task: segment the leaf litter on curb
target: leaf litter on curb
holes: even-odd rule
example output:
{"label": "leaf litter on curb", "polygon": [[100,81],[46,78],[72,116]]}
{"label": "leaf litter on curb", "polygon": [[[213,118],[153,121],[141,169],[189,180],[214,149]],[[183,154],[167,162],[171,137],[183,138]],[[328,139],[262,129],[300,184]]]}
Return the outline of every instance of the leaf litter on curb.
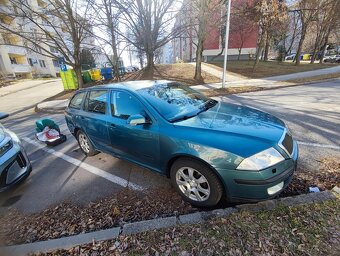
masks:
{"label": "leaf litter on curb", "polygon": [[[89,203],[87,206],[78,206],[68,203],[62,203],[49,208],[39,213],[28,215],[24,215],[17,211],[12,209],[7,210],[0,214],[0,245],[8,245],[26,243],[45,240],[62,237],[120,226],[127,222],[133,222],[161,217],[173,216],[198,211],[198,209],[192,207],[187,203],[183,202],[178,194],[172,189],[163,189],[151,190],[139,193],[126,189],[108,198]],[[318,186],[321,190],[332,189],[335,185],[340,186],[340,160],[336,158],[326,158],[321,160],[320,171],[316,172],[312,172],[301,168],[297,170],[290,185],[280,195],[280,197],[290,196],[307,193],[310,186]]]}
{"label": "leaf litter on curb", "polygon": [[70,256],[83,255],[179,255],[254,255],[336,255],[340,249],[340,220],[339,216],[340,206],[340,201],[336,199],[320,203],[288,207],[280,207],[270,211],[263,211],[255,213],[245,211],[232,214],[226,218],[217,217],[200,224],[183,225],[172,228],[148,231],[138,234],[126,236],[120,236],[116,239],[96,242],[79,246],[66,250],[58,250],[44,254],[35,254],[41,256],[72,255]]}
{"label": "leaf litter on curb", "polygon": [[172,189],[158,189],[155,191],[145,191],[145,193],[136,192],[128,189],[125,189],[109,198],[90,203],[86,206],[82,207],[67,203],[63,203],[47,209],[39,213],[25,216],[15,210],[8,210],[0,216],[0,241],[4,244],[10,245],[15,244],[27,243],[61,237],[110,228],[121,225],[127,222],[132,222],[193,212],[198,211],[189,204],[184,202],[176,192]]}

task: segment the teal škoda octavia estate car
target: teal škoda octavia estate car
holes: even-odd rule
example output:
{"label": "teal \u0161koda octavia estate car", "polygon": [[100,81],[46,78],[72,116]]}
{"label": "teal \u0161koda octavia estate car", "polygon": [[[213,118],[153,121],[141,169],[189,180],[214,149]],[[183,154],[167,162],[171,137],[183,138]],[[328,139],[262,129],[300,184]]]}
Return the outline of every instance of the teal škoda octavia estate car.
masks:
{"label": "teal \u0161koda octavia estate car", "polygon": [[65,113],[66,121],[70,131],[78,140],[80,148],[89,157],[101,151],[135,163],[169,177],[173,185],[184,200],[198,207],[214,206],[224,197],[230,202],[259,201],[274,197],[287,187],[295,170],[298,157],[298,146],[283,121],[274,116],[252,108],[213,100],[186,86],[172,81],[132,81],[78,90],[70,101]]}

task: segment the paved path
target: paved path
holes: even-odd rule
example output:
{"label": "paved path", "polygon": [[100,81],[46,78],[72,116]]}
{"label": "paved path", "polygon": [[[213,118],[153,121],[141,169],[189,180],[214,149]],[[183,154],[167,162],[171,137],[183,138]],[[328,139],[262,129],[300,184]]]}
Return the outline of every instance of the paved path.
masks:
{"label": "paved path", "polygon": [[28,109],[33,109],[37,103],[42,101],[63,91],[61,79],[53,79],[49,80],[25,80],[12,85],[0,88],[0,111],[9,113],[11,115],[24,111]]}
{"label": "paved path", "polygon": [[[221,79],[222,79],[223,73],[221,70],[222,69],[211,67],[211,66],[204,63],[202,63],[202,70],[205,72],[209,73],[209,74],[217,77]],[[239,81],[240,80],[244,80],[245,78],[235,73],[229,72],[228,73],[226,80],[226,81],[231,82]],[[193,62],[188,63],[196,67],[196,63],[194,62]]]}
{"label": "paved path", "polygon": [[[301,72],[285,75],[275,76],[257,79],[249,79],[238,76],[233,73],[229,72],[227,74],[227,82],[226,87],[233,87],[252,86],[268,88],[291,85],[294,83],[286,82],[287,80],[303,78],[336,73],[340,72],[340,65],[338,65],[333,67],[329,68],[320,69],[311,71]],[[208,73],[217,77],[222,78],[222,70],[207,65],[202,62],[202,70]],[[192,88],[199,90],[204,90],[221,88],[222,83],[214,83],[212,84],[206,84],[202,85],[192,86]],[[195,65],[195,63],[191,63],[189,64]]]}
{"label": "paved path", "polygon": [[277,76],[267,77],[268,78],[263,78],[263,80],[272,81],[285,81],[293,79],[298,79],[303,78],[316,76],[323,75],[331,74],[340,72],[340,65],[336,65],[336,66],[328,68],[321,69],[310,71],[301,72],[290,74]]}

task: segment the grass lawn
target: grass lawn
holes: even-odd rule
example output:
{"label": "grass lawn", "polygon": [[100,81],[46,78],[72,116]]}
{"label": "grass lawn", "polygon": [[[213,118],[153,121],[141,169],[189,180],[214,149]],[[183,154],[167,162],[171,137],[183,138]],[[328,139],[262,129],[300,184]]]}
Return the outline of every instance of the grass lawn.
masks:
{"label": "grass lawn", "polygon": [[340,221],[339,217],[340,207],[339,198],[321,203],[290,207],[280,207],[270,211],[251,213],[246,211],[235,213],[228,217],[213,219],[202,224],[190,225],[185,225],[167,229],[145,232],[140,234],[128,236],[121,236],[117,239],[103,242],[95,242],[73,248],[69,250],[60,250],[43,255],[164,255],[338,255],[340,248],[339,233]]}
{"label": "grass lawn", "polygon": [[[313,64],[306,63],[302,63],[298,66],[296,66],[291,62],[285,62],[269,61],[267,62],[261,61],[258,66],[254,73],[253,68],[254,61],[229,61],[227,66],[227,70],[246,77],[251,78],[260,78],[273,76],[282,75],[293,73],[308,71],[330,67],[334,67],[334,64],[325,64],[327,63],[321,64],[317,63]],[[223,70],[223,63],[211,63],[207,65],[210,65],[214,67],[218,67],[221,70]]]}

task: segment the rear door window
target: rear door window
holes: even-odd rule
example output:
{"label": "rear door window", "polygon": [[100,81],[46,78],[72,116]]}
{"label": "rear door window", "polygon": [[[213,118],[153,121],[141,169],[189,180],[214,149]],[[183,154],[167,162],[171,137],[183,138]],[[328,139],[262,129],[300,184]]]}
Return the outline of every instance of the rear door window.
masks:
{"label": "rear door window", "polygon": [[76,94],[71,100],[69,104],[69,108],[77,109],[81,109],[82,104],[85,94],[85,92],[81,92],[81,93]]}
{"label": "rear door window", "polygon": [[87,96],[85,103],[85,110],[89,112],[99,113],[100,114],[104,114],[106,113],[107,99],[107,90],[93,90],[95,91],[90,91]]}
{"label": "rear door window", "polygon": [[141,114],[145,113],[142,105],[137,98],[130,94],[126,92],[118,91],[111,93],[111,108],[112,116],[126,120],[132,115]]}

